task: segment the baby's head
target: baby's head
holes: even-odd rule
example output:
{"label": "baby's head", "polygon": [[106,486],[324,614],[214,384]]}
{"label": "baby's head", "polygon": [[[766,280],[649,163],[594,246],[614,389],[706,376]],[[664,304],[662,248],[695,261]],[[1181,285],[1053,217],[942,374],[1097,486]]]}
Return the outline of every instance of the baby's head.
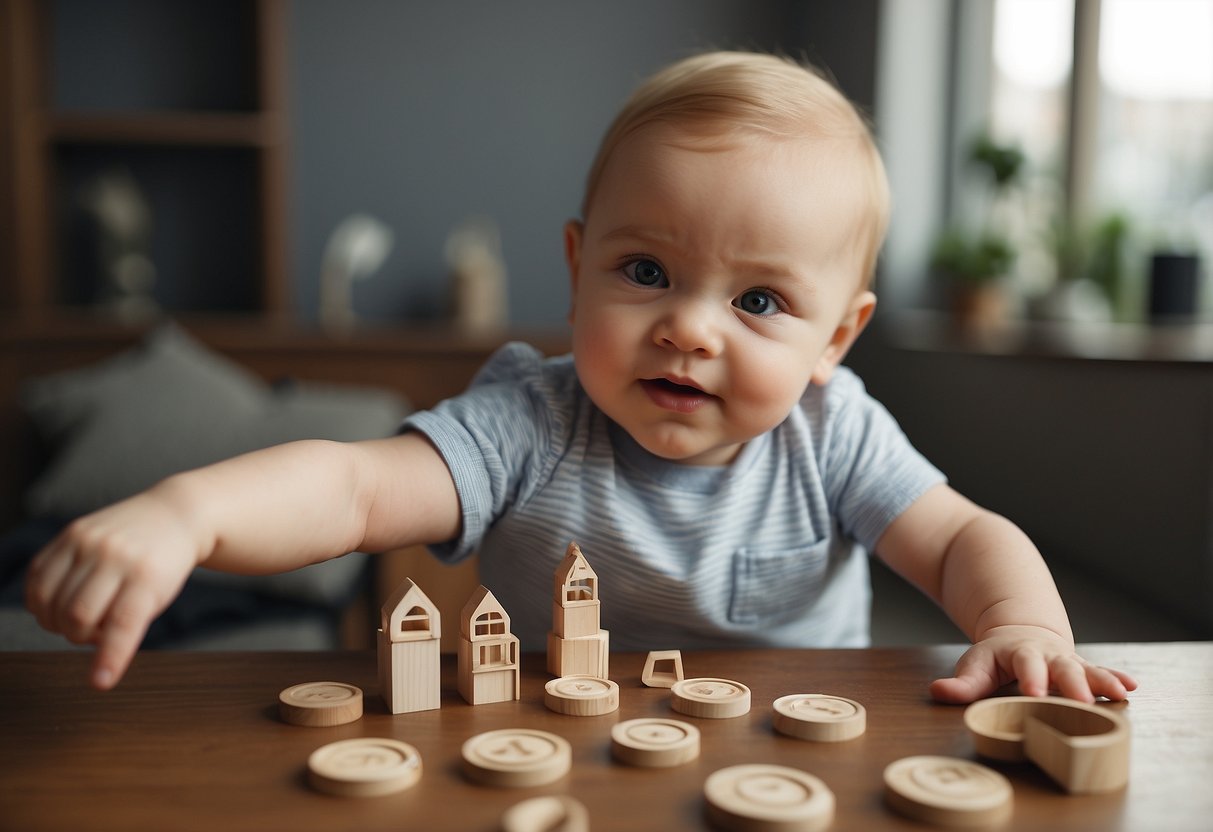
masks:
{"label": "baby's head", "polygon": [[640,87],[609,129],[590,174],[581,220],[566,225],[565,244],[572,285],[573,352],[580,383],[594,404],[645,448],[658,456],[691,464],[723,464],[731,461],[746,442],[783,422],[811,383],[825,384],[871,315],[876,299],[867,288],[886,223],[888,197],[883,168],[868,129],[853,107],[826,80],[795,64],[769,55],[715,53],[688,59],[658,73]]}
{"label": "baby's head", "polygon": [[608,162],[625,139],[648,125],[663,124],[705,143],[764,139],[812,139],[832,164],[845,167],[858,210],[853,220],[852,242],[862,284],[870,282],[889,219],[890,197],[884,166],[866,120],[832,83],[810,68],[774,55],[742,52],[711,52],[690,57],[658,71],[637,88],[608,128],[589,171],[582,207],[582,218],[587,218]]}

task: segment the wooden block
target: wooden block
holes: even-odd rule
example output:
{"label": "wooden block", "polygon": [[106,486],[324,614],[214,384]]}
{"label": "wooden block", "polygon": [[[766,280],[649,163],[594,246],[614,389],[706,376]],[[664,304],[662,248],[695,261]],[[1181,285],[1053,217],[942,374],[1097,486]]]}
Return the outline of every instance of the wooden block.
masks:
{"label": "wooden block", "polygon": [[655,718],[639,718],[617,723],[611,730],[611,745],[613,756],[621,762],[638,767],[671,767],[683,764],[697,758],[700,750],[700,732],[695,726],[678,720]]}
{"label": "wooden block", "polygon": [[724,679],[710,678],[694,678],[675,683],[671,688],[671,705],[674,710],[687,715],[704,718],[733,718],[748,713],[751,703],[751,693],[748,687],[738,682]]}
{"label": "wooden block", "polygon": [[730,832],[815,832],[826,829],[831,825],[835,811],[835,798],[828,786],[818,778],[801,770],[777,765],[749,764],[733,766],[716,771],[705,780],[704,791],[707,816],[714,825]]}
{"label": "wooden block", "polygon": [[361,689],[353,685],[339,682],[312,682],[295,685],[283,690],[279,696],[279,712],[282,720],[293,725],[316,727],[328,727],[355,721],[363,715],[363,695]]}
{"label": "wooden block", "polygon": [[835,742],[848,740],[862,735],[866,729],[866,708],[854,700],[823,694],[790,694],[774,701],[773,727],[779,732],[795,738],[821,742]]}
{"label": "wooden block", "polygon": [[998,772],[968,760],[936,756],[916,756],[899,759],[884,770],[885,798],[890,807],[902,815],[927,823],[944,826],[980,826],[997,824],[1008,818],[1012,812],[1013,792],[1009,781]]}
{"label": "wooden block", "polygon": [[609,630],[599,630],[598,634],[575,639],[564,639],[549,631],[547,646],[547,671],[555,676],[584,675],[609,678]]}
{"label": "wooden block", "polygon": [[565,776],[571,765],[571,745],[561,737],[547,732],[530,729],[502,729],[479,734],[468,739],[461,748],[464,774],[472,781],[486,785],[508,787],[528,787],[548,784]]}
{"label": "wooden block", "polygon": [[415,784],[421,778],[422,766],[420,754],[412,745],[393,739],[363,737],[339,741],[323,746],[311,754],[308,761],[309,781],[314,788],[334,795],[362,797],[384,795],[404,790]]}
{"label": "wooden block", "polygon": [[457,682],[459,692],[469,704],[476,705],[520,699],[519,639],[510,634],[490,640],[471,641],[461,640],[458,647]]}
{"label": "wooden block", "polygon": [[546,684],[544,701],[547,708],[558,713],[576,716],[595,716],[613,712],[619,708],[619,688],[616,683],[607,679],[586,675],[574,675],[553,679]]}
{"label": "wooden block", "polygon": [[441,638],[441,616],[439,610],[413,580],[406,578],[386,600],[381,609],[381,630],[387,634],[390,642],[413,641],[435,639]]}
{"label": "wooden block", "polygon": [[648,687],[669,688],[675,683],[684,679],[684,674],[681,654],[679,650],[666,650],[662,651],[649,651],[641,676],[642,683]]}
{"label": "wooden block", "polygon": [[436,638],[424,640],[391,642],[383,630],[378,630],[378,663],[381,694],[390,712],[394,714],[427,710],[439,708],[441,696],[440,677],[440,640]]}
{"label": "wooden block", "polygon": [[600,631],[600,602],[595,600],[563,605],[555,600],[552,605],[553,631],[562,638],[580,638],[594,635]]}
{"label": "wooden block", "polygon": [[1130,727],[1127,719],[1117,711],[1064,698],[1014,696],[983,700],[966,707],[964,719],[979,754],[994,759],[1010,761],[1030,760],[1042,769],[1063,788],[1072,793],[1094,793],[1116,790],[1127,785],[1129,774]]}
{"label": "wooden block", "polygon": [[566,795],[558,795],[532,798],[511,806],[501,817],[501,832],[589,832],[590,828],[588,809],[580,801]]}

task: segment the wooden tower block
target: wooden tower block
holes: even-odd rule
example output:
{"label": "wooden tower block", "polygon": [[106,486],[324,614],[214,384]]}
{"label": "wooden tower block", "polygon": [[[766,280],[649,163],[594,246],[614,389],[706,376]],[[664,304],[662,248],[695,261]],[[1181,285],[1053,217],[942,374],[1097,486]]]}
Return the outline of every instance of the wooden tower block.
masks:
{"label": "wooden tower block", "polygon": [[555,572],[553,603],[553,632],[561,638],[579,638],[596,634],[600,627],[600,604],[598,596],[598,579],[576,543],[571,542],[561,563]]}
{"label": "wooden tower block", "polygon": [[460,615],[461,635],[458,654],[458,690],[469,704],[475,705],[520,699],[519,666],[519,639],[510,632],[510,618],[493,594],[483,586],[479,586],[466,603]]}
{"label": "wooden tower block", "polygon": [[609,678],[609,630],[599,630],[595,635],[570,639],[562,638],[553,632],[549,632],[547,646],[547,671],[555,676],[586,675],[605,679]]}
{"label": "wooden tower block", "polygon": [[387,600],[381,610],[381,626],[377,634],[379,681],[382,695],[390,712],[395,714],[440,708],[440,653],[441,619],[438,609],[411,579],[406,579]]}

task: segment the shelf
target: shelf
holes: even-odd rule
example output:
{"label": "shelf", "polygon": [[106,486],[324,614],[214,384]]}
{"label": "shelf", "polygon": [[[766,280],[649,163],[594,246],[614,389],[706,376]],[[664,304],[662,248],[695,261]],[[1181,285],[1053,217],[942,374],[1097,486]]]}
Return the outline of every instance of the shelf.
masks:
{"label": "shelf", "polygon": [[282,118],[275,114],[254,113],[166,112],[162,113],[101,114],[55,114],[46,119],[45,134],[47,141],[59,143],[135,144],[173,146],[224,146],[262,148],[285,143],[287,131]]}

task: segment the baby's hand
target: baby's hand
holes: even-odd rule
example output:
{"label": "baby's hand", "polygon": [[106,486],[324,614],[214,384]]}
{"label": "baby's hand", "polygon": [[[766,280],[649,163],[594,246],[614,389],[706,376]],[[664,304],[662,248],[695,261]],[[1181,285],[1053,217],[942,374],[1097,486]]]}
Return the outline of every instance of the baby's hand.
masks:
{"label": "baby's hand", "polygon": [[955,676],[935,680],[930,687],[931,695],[938,701],[951,704],[966,704],[991,694],[1003,685],[1016,680],[1023,695],[1045,697],[1052,689],[1069,698],[1089,703],[1100,695],[1116,702],[1122,700],[1138,685],[1133,678],[1120,671],[1092,665],[1077,655],[1071,642],[1050,630],[1033,626],[1003,626],[989,631],[984,639],[974,644],[957,662]]}
{"label": "baby's hand", "polygon": [[93,643],[98,647],[90,680],[97,689],[111,689],[125,672],[151,621],[171,602],[199,559],[199,547],[183,518],[164,501],[151,494],[143,494],[74,521],[31,561],[26,584],[26,604],[44,628],[61,633],[74,643]]}

